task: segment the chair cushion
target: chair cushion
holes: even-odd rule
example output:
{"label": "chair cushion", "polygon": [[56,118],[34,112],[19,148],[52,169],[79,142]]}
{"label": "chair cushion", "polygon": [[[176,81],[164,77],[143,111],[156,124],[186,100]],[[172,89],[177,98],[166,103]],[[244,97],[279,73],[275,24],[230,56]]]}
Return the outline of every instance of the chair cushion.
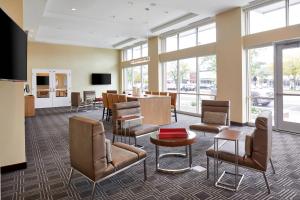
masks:
{"label": "chair cushion", "polygon": [[206,111],[205,113],[204,111],[204,116],[202,120],[204,122],[202,123],[215,124],[222,125],[226,125],[226,122],[227,114],[222,112],[212,112]]}
{"label": "chair cushion", "polygon": [[107,163],[111,163],[112,161],[112,154],[111,145],[111,141],[109,139],[105,139],[106,151],[106,153]]}
{"label": "chair cushion", "polygon": [[116,168],[114,169],[119,170],[129,165],[134,163],[134,162],[138,161],[138,155],[135,153],[119,147],[113,144],[112,147],[112,165]]}
{"label": "chair cushion", "polygon": [[190,125],[189,129],[190,128],[192,130],[207,132],[214,133],[219,133],[224,130],[228,128],[228,126],[224,126],[215,124],[197,123],[197,124]]}
{"label": "chair cushion", "polygon": [[147,154],[145,153],[147,152],[142,149],[123,143],[119,142],[117,142],[113,144],[115,145],[113,146],[116,146],[120,148],[125,149],[129,151],[137,154],[139,160],[146,157]]}

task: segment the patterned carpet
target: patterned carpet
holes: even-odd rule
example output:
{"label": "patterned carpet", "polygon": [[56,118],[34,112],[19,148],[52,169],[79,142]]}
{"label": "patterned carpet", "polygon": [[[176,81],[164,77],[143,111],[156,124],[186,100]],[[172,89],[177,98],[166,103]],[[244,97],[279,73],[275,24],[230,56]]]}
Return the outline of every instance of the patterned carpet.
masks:
{"label": "patterned carpet", "polygon": [[[155,169],[155,160],[154,147],[149,141],[149,135],[138,139],[138,143],[145,146],[148,156],[147,164],[148,168],[148,180],[143,182],[143,165],[138,165],[119,174],[97,185],[95,199],[103,199],[122,200],[129,199],[150,200],[161,199],[172,200],[195,199],[300,199],[300,136],[274,132],[273,137],[273,160],[276,170],[276,174],[272,175],[271,168],[267,173],[272,193],[268,195],[262,174],[247,170],[239,170],[246,175],[237,193],[213,187],[212,173],[210,180],[206,180],[206,171],[200,172],[193,170],[182,174],[172,175],[157,173]],[[75,113],[67,113],[65,108],[58,109],[38,109],[36,117],[26,119],[26,141],[27,169],[11,173],[2,174],[1,187],[2,200],[19,199],[25,200],[44,199],[88,199],[92,188],[88,181],[76,172],[69,188],[67,184],[67,177],[70,169],[68,143],[68,117],[75,115],[81,115],[100,120],[101,115],[99,110]],[[193,166],[199,165],[206,168],[206,161],[205,150],[213,144],[213,135],[208,135],[197,134],[198,143],[193,145]],[[173,123],[168,127],[186,127],[190,124],[198,122],[199,118],[183,115],[179,115],[178,123]],[[187,160],[166,158],[163,165],[170,167],[181,167],[188,164]],[[111,139],[111,124],[104,121],[107,137]],[[221,164],[221,170],[233,169],[231,165]],[[243,127],[243,131],[250,132],[253,128]],[[168,152],[172,149],[163,148],[161,152]],[[172,150],[184,152],[184,148]],[[238,126],[233,129],[240,129]]]}

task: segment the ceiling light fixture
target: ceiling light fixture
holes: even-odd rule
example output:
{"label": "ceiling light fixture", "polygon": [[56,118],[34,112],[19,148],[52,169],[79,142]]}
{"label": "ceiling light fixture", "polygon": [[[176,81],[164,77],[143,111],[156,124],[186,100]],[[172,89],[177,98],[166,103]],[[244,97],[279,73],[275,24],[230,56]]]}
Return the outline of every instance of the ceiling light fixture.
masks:
{"label": "ceiling light fixture", "polygon": [[74,11],[78,10],[75,8],[70,9],[73,11]]}

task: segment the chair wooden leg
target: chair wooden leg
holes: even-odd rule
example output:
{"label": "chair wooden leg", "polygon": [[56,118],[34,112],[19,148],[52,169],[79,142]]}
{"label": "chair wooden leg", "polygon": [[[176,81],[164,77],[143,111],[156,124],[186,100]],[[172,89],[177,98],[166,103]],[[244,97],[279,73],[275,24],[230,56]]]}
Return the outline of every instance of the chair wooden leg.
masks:
{"label": "chair wooden leg", "polygon": [[276,173],[275,170],[273,163],[271,158],[270,157],[270,162],[273,172],[274,175]]}
{"label": "chair wooden leg", "polygon": [[209,179],[209,157],[207,157],[207,179]]}
{"label": "chair wooden leg", "polygon": [[147,172],[146,159],[144,161],[144,181],[148,180],[147,179]]}
{"label": "chair wooden leg", "polygon": [[269,195],[270,193],[270,189],[267,178],[265,174],[265,172],[263,172],[263,176],[267,187],[268,193]]}
{"label": "chair wooden leg", "polygon": [[93,200],[95,191],[96,182],[94,182],[93,185],[91,197],[91,200]]}

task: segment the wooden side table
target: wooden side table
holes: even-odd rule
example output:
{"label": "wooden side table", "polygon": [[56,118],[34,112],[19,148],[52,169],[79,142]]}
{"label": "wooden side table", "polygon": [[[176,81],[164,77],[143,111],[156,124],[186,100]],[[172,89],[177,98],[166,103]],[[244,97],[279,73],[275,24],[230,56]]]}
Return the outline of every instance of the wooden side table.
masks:
{"label": "wooden side table", "polygon": [[[188,137],[186,138],[163,139],[159,139],[158,133],[155,133],[151,134],[150,138],[151,144],[152,142],[155,146],[156,152],[156,170],[160,172],[169,173],[180,173],[188,171],[192,168],[192,149],[191,145],[195,143],[196,143],[196,135],[193,131],[188,131]],[[189,166],[185,168],[177,169],[173,169],[161,168],[159,165],[159,159],[168,156],[172,156],[185,157],[189,156]],[[180,147],[185,146],[186,148],[186,154],[178,153],[173,153],[159,154],[159,148],[160,146],[169,147]],[[189,151],[188,153],[187,149],[188,147]]]}
{"label": "wooden side table", "polygon": [[[237,191],[244,176],[245,175],[239,174],[238,169],[239,165],[238,165],[239,145],[239,138],[244,134],[240,131],[233,130],[229,129],[226,129],[214,137],[214,178],[215,186],[218,187],[229,190],[233,191]],[[219,165],[218,155],[219,153],[219,140],[224,140],[233,141],[235,144],[235,173],[224,171],[220,177],[218,177]],[[222,182],[222,178],[223,178],[225,174],[234,175],[235,179],[235,181],[234,185],[228,183]],[[239,181],[238,182],[238,177],[241,177]],[[217,176],[218,180],[216,182],[216,178]]]}

